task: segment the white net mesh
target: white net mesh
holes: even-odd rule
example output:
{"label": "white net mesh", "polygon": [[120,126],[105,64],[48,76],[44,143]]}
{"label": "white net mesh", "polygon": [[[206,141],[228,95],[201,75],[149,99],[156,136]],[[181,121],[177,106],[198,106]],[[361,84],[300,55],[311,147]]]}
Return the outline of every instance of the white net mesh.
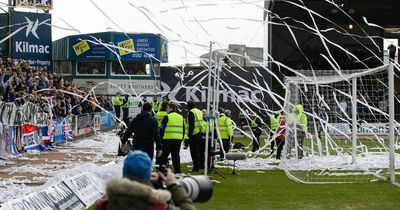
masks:
{"label": "white net mesh", "polygon": [[[340,76],[334,70],[304,71],[299,72],[306,77],[287,77],[286,85],[285,115],[286,119],[285,128],[285,143],[283,159],[281,165],[290,177],[298,181],[308,183],[364,182],[388,176],[389,158],[388,147],[389,105],[388,98],[389,94],[387,65],[375,69],[342,71]],[[353,91],[356,91],[357,105],[352,111],[353,99]],[[395,158],[399,162],[400,158],[398,153]],[[357,116],[353,119],[353,110]],[[353,125],[357,126],[353,130]],[[355,143],[353,147],[353,138]]]}

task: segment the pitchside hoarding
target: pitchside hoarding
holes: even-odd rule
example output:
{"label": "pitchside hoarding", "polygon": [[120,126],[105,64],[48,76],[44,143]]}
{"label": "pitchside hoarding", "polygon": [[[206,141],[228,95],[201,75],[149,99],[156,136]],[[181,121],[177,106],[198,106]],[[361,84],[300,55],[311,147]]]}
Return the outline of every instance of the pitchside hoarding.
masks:
{"label": "pitchside hoarding", "polygon": [[13,35],[11,39],[12,53],[13,58],[21,58],[29,62],[31,66],[38,68],[46,66],[51,71],[52,55],[52,47],[51,24],[51,15],[49,14],[36,13],[18,12],[12,11],[12,33]]}
{"label": "pitchside hoarding", "polygon": [[[219,106],[220,110],[225,109],[231,110],[233,119],[238,120],[240,110],[240,106],[243,110],[250,109],[258,113],[260,117],[264,117],[267,115],[266,111],[270,105],[269,96],[266,91],[266,89],[268,78],[261,73],[266,71],[262,71],[261,67],[257,69],[253,67],[249,68],[241,69],[238,67],[233,67],[228,70],[223,70],[220,75],[221,83],[219,93]],[[208,70],[203,67],[185,67],[182,71],[182,68],[170,67],[161,67],[161,90],[164,94],[161,96],[166,96],[173,101],[187,102],[189,100],[196,102],[198,108],[202,109],[206,108],[208,85]],[[181,109],[186,109],[186,106],[182,106]]]}

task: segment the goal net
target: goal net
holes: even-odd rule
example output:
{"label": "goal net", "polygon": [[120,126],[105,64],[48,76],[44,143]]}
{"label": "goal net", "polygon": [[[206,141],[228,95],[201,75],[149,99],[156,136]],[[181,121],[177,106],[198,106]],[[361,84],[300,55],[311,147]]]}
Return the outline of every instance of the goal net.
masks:
{"label": "goal net", "polygon": [[[396,167],[389,163],[390,152],[389,139],[389,101],[390,97],[394,98],[388,84],[388,64],[374,69],[360,70],[343,70],[339,71],[329,70],[300,71],[297,77],[287,77],[285,83],[286,87],[285,106],[285,143],[282,158],[280,165],[291,179],[304,183],[337,183],[368,182],[379,179],[388,179],[390,172],[399,173],[399,163]],[[396,121],[393,125],[396,131],[394,143],[394,162],[400,162],[398,131],[399,125]]]}

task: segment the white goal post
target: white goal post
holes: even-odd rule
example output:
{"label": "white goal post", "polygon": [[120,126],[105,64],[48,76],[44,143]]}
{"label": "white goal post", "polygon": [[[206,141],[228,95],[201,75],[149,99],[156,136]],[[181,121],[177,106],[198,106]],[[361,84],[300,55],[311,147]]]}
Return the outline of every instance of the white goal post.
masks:
{"label": "white goal post", "polygon": [[287,77],[285,83],[286,87],[285,106],[285,144],[280,165],[285,171],[289,177],[296,181],[304,183],[343,183],[366,182],[379,178],[385,179],[389,178],[392,183],[396,183],[395,177],[396,169],[395,160],[400,161],[400,155],[396,154],[395,129],[400,126],[395,120],[394,105],[395,101],[393,64],[363,70],[326,70],[300,71],[296,77]]}

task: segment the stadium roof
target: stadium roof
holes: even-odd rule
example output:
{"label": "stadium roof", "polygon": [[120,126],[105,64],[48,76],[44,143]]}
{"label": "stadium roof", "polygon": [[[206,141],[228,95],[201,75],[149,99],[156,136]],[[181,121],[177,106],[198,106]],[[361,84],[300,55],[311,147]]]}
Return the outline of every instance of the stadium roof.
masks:
{"label": "stadium roof", "polygon": [[[357,22],[363,22],[362,17],[366,17],[368,21],[385,27],[395,27],[400,26],[400,0],[335,0],[334,2],[341,6],[341,9],[356,19]],[[313,10],[338,23],[347,23],[350,19],[344,15],[340,10],[327,1],[319,0],[303,0],[305,5]],[[300,1],[296,0],[283,1],[277,0],[274,2],[273,11],[283,17],[305,18],[309,17],[308,12],[290,3],[288,1],[301,5]]]}

